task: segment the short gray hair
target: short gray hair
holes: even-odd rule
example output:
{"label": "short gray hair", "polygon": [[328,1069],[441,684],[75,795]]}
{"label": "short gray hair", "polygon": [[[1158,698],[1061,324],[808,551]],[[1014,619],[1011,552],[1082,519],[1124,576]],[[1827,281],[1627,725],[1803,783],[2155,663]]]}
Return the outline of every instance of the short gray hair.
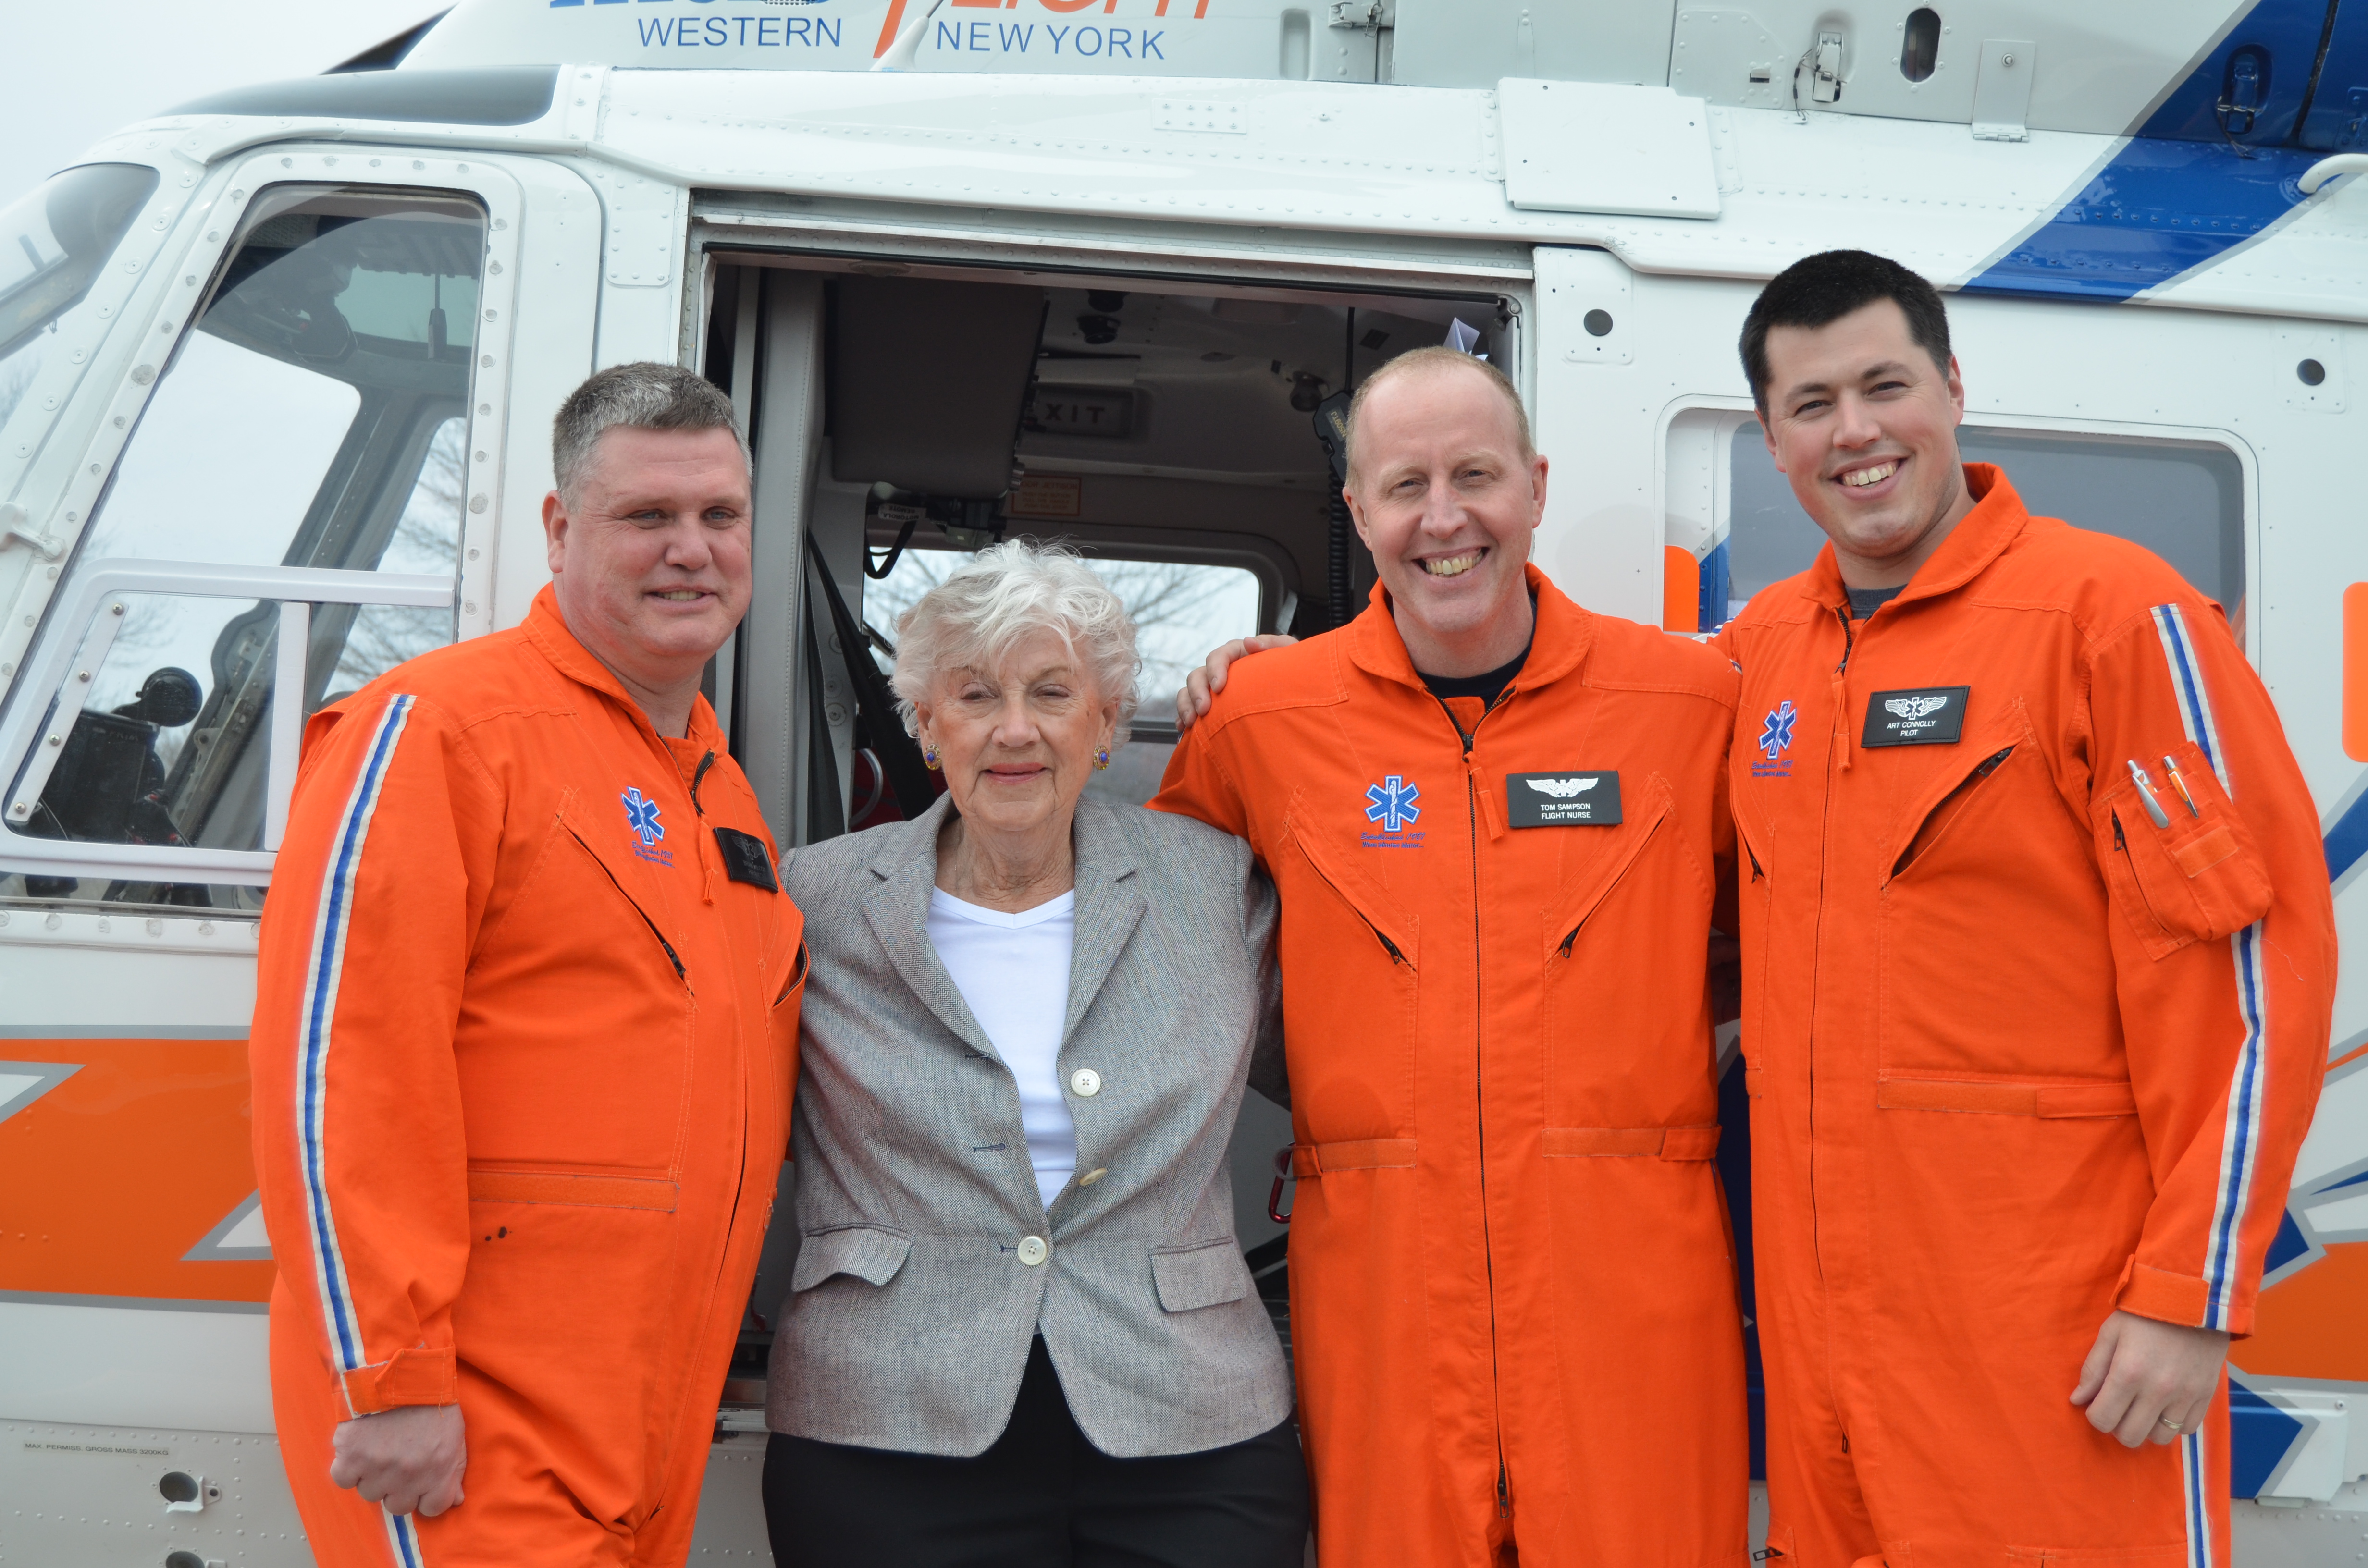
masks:
{"label": "short gray hair", "polygon": [[922,597],[897,622],[898,642],[892,682],[907,733],[917,733],[916,701],[927,696],[937,675],[947,668],[991,667],[1029,635],[1049,629],[1059,635],[1103,699],[1118,699],[1119,715],[1114,744],[1125,742],[1138,704],[1136,679],[1140,668],[1136,630],[1121,597],[1068,547],[1021,538],[984,549]]}
{"label": "short gray hair", "polygon": [[728,396],[701,376],[680,367],[645,361],[614,366],[595,373],[567,396],[553,423],[553,460],[556,486],[563,499],[573,505],[600,435],[612,426],[694,431],[729,429],[746,464],[750,462],[749,449]]}

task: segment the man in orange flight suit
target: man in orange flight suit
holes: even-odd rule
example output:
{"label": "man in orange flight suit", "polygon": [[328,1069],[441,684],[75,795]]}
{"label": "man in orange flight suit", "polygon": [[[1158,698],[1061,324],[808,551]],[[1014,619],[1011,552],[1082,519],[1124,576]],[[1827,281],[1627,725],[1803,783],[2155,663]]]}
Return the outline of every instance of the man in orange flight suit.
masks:
{"label": "man in orange flight suit", "polygon": [[1290,1252],[1293,1346],[1325,1568],[1393,1564],[1744,1568],[1748,1481],[1740,1326],[1729,1233],[1713,1156],[1718,1134],[1705,944],[1733,855],[1723,772],[1736,675],[1724,656],[1658,631],[1585,611],[1526,564],[1546,484],[1516,394],[1493,368],[1441,348],[1393,360],[1358,392],[1347,496],[1381,575],[1370,608],[1344,630],[1243,663],[1175,754],[1155,808],[1188,813],[1247,838],[1278,885],[1296,1188]]}
{"label": "man in orange flight suit", "polygon": [[1751,1100],[1758,1307],[1768,1381],[1770,1551],[1804,1568],[2089,1563],[2122,1568],[2223,1568],[2228,1560],[2226,1342],[2250,1328],[2260,1271],[2321,1081],[2335,981],[2332,913],[2315,809],[2270,700],[2217,608],[2143,548],[2028,514],[2003,472],[1958,460],[1953,431],[1964,406],[1940,297],[1920,278],[1883,258],[1849,251],[1808,258],[1770,283],[1748,320],[1742,352],[1778,465],[1831,541],[1806,573],[1759,593],[1721,639],[1743,669],[1730,790],[1743,842],[1744,1047]]}
{"label": "man in orange flight suit", "polygon": [[558,490],[544,506],[552,575],[522,625],[413,660],[314,717],[264,925],[252,1050],[257,1168],[279,1277],[271,1309],[273,1394],[284,1459],[313,1552],[327,1566],[679,1564],[687,1553],[715,1413],[782,1160],[793,1071],[799,914],[778,890],[766,825],[698,687],[701,668],[745,611],[749,594],[748,467],[728,401],[684,370],[643,364],[601,371],[569,398],[556,425]]}

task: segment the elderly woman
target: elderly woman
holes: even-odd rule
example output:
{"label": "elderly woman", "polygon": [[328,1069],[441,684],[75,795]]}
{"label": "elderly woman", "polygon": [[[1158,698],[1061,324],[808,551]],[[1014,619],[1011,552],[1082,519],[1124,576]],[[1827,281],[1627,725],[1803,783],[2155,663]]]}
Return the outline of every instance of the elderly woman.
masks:
{"label": "elderly woman", "polygon": [[1192,821],[1084,797],[1086,781],[1127,735],[1137,665],[1133,628],[1118,598],[1072,553],[1015,540],[981,551],[902,619],[894,683],[907,723],[949,790],[922,817],[800,849],[783,862],[787,889],[804,914],[810,956],[793,1140],[800,1249],[772,1354],[764,1494],[778,1564],[1298,1568],[1308,1527],[1306,1487],[1284,1360],[1234,1234],[1226,1150],[1252,1062],[1280,1074],[1274,895],[1240,841]]}

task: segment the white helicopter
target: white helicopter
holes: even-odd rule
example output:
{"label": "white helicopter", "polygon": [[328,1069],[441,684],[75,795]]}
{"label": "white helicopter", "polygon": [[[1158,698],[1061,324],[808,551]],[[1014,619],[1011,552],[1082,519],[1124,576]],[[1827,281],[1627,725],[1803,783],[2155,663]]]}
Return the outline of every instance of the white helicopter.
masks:
{"label": "white helicopter", "polygon": [[[0,1557],[30,1562],[287,1565],[311,1562],[271,1435],[263,1313],[273,1266],[252,1195],[245,1063],[256,927],[307,712],[416,652],[517,622],[541,583],[550,415],[590,369],[645,358],[693,365],[733,393],[757,448],[757,607],[714,668],[711,692],[784,844],[840,833],[920,804],[866,647],[950,556],[1008,531],[1073,538],[1123,583],[1170,674],[1222,635],[1335,625],[1372,584],[1317,433],[1356,381],[1404,348],[1452,339],[1508,371],[1561,474],[1539,564],[1590,607],[1699,634],[1808,560],[1819,538],[1766,459],[1733,345],[1758,283],[1807,252],[1852,244],[1895,256],[1947,288],[1969,386],[1967,455],[2006,463],[2032,508],[2146,542],[2225,606],[2273,693],[2320,807],[2346,951],[2368,949],[2368,538],[2349,362],[2368,359],[2367,10],[2359,0],[471,0],[332,74],[191,103],[114,136],[0,214]],[[2351,960],[2255,1335],[2233,1352],[2237,1551],[2251,1563],[2348,1563],[2368,1527],[2368,1000]],[[771,1241],[714,1436],[695,1554],[761,1559],[762,1354],[795,1239]],[[1254,1108],[1235,1142],[1239,1233],[1281,1313],[1280,1114]],[[1106,787],[1145,797],[1173,737],[1145,724]],[[1748,1221],[1740,1135],[1724,1155],[1739,1222]]]}

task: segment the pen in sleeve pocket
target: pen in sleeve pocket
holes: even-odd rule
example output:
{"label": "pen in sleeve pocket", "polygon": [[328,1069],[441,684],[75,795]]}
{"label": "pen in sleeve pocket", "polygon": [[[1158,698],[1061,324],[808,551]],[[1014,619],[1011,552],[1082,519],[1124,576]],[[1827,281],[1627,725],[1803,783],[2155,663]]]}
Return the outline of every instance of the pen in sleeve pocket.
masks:
{"label": "pen in sleeve pocket", "polygon": [[2148,815],[2158,829],[2168,829],[2170,824],[2168,815],[2152,789],[2151,780],[2146,770],[2134,758],[2126,764],[2142,802]]}

